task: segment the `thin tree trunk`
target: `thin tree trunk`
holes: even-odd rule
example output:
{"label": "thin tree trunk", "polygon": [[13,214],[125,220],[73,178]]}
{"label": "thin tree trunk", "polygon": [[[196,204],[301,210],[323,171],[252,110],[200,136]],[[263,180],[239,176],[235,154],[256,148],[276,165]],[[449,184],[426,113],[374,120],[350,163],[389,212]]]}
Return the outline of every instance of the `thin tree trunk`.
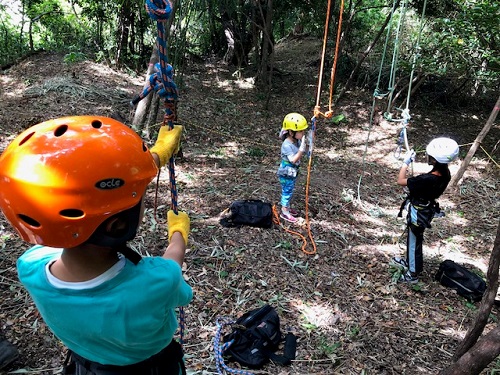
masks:
{"label": "thin tree trunk", "polygon": [[499,284],[498,280],[500,264],[500,220],[497,229],[493,250],[490,256],[489,265],[487,273],[487,289],[481,303],[475,322],[457,348],[453,358],[455,362],[450,366],[442,371],[439,375],[452,375],[465,374],[469,375],[478,374],[494,359],[500,354],[500,326],[498,326],[487,334],[483,338],[479,339],[487,323],[498,289]]}
{"label": "thin tree trunk", "polygon": [[500,326],[497,326],[479,340],[476,345],[475,345],[456,362],[439,373],[439,375],[479,375],[500,353]]}
{"label": "thin tree trunk", "polygon": [[274,48],[272,38],[273,28],[272,24],[273,10],[273,5],[272,0],[268,0],[264,6],[266,7],[265,13],[259,0],[257,5],[259,8],[259,15],[261,19],[259,23],[263,25],[262,34],[261,53],[259,75],[258,80],[263,83],[266,87],[270,87],[270,76],[272,69],[271,63],[273,51]]}
{"label": "thin tree trunk", "polygon": [[480,145],[482,141],[488,133],[492,126],[497,116],[498,112],[500,108],[500,95],[485,125],[475,140],[466,156],[460,166],[458,171],[452,178],[450,182],[450,187],[456,187],[459,182],[463,176],[466,169],[470,163],[475,153]]}
{"label": "thin tree trunk", "polygon": [[500,223],[497,228],[496,238],[494,243],[494,247],[491,254],[487,274],[487,284],[488,286],[481,304],[474,324],[458,347],[453,358],[456,361],[470,349],[476,342],[482,333],[487,323],[498,289],[499,282],[498,281],[500,262]]}
{"label": "thin tree trunk", "polygon": [[[151,93],[143,99],[138,102],[136,110],[133,117],[132,124],[136,131],[140,131],[145,126],[148,115],[154,95]],[[152,53],[150,59],[145,79],[145,84],[144,88],[148,86],[150,76],[154,73],[154,64],[158,62],[158,52],[157,48],[154,48]]]}

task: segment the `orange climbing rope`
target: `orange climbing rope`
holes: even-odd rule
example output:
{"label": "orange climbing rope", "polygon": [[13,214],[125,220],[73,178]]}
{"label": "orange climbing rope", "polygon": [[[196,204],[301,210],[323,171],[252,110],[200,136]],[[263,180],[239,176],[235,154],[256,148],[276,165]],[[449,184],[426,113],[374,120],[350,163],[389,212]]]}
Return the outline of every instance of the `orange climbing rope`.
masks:
{"label": "orange climbing rope", "polygon": [[309,238],[310,238],[313,244],[313,251],[308,251],[307,248],[307,240],[305,236],[298,232],[285,227],[281,224],[278,211],[275,204],[272,208],[273,212],[273,223],[277,225],[282,227],[286,232],[297,236],[301,238],[303,242],[302,249],[303,252],[308,255],[312,255],[316,253],[316,246],[314,241],[310,230],[310,226],[308,225]]}
{"label": "orange climbing rope", "polygon": [[285,231],[301,238],[303,242],[302,251],[308,255],[312,255],[317,252],[317,248],[311,230],[309,215],[309,192],[312,164],[312,151],[315,135],[316,121],[319,116],[330,119],[333,115],[332,104],[333,100],[334,82],[338,58],[341,31],[342,21],[342,17],[344,6],[344,0],[341,0],[339,18],[337,32],[335,53],[331,73],[329,103],[328,111],[322,114],[320,103],[322,81],[328,35],[329,22],[331,11],[331,0],[328,0],[327,12],[320,67],[318,82],[316,103],[314,109],[314,115],[312,119],[311,134],[308,165],[305,192],[305,219],[308,235],[311,242],[312,250],[307,250],[307,240],[305,236],[298,232],[285,227],[280,223],[279,216],[275,204],[273,207],[273,222],[277,225],[281,226]]}
{"label": "orange climbing rope", "polygon": [[337,30],[335,50],[334,60],[332,65],[330,81],[329,100],[328,110],[324,113],[321,112],[320,100],[323,75],[324,61],[325,63],[326,47],[328,38],[329,22],[331,11],[331,0],[329,0],[327,7],[327,14],[325,23],[325,27],[322,51],[319,75],[318,76],[318,84],[316,102],[314,110],[314,117],[318,117],[321,116],[325,118],[331,118],[333,115],[332,104],[333,100],[334,84],[335,80],[338,57],[340,41],[342,20],[344,5],[344,0],[341,0],[338,25]]}
{"label": "orange climbing rope", "polygon": [[328,111],[322,114],[320,110],[321,84],[328,37],[328,28],[331,11],[331,0],[329,0],[328,3],[326,19],[320,70],[318,83],[316,104],[314,110],[314,114],[312,120],[312,129],[310,143],[310,152],[308,164],[305,192],[305,216],[308,234],[310,240],[313,248],[312,252],[305,251],[305,246],[301,249],[307,254],[312,254],[316,253],[316,244],[313,238],[310,226],[309,211],[309,192],[311,175],[313,146],[315,137],[317,117],[321,115],[325,118],[331,118],[333,115],[332,105],[333,99],[334,86],[339,50],[342,22],[342,18],[344,6],[344,0],[341,0],[336,39],[336,43],[334,59],[331,71],[329,97],[329,104]]}

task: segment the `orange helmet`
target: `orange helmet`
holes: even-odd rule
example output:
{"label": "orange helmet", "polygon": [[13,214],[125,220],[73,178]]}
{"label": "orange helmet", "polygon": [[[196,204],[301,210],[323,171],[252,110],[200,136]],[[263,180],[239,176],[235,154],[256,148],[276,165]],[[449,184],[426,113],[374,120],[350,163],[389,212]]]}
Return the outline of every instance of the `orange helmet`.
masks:
{"label": "orange helmet", "polygon": [[111,216],[138,205],[148,185],[157,173],[158,169],[146,145],[134,131],[125,125],[111,118],[95,116],[73,116],[46,121],[24,131],[7,147],[0,157],[0,208],[10,222],[25,241],[35,244],[68,248],[82,244],[91,236],[98,226]]}

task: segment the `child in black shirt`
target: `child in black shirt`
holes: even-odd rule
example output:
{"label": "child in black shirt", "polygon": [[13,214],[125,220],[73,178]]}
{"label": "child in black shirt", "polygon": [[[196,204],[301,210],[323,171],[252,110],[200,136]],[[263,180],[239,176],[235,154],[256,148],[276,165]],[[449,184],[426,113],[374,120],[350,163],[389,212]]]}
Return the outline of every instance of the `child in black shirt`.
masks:
{"label": "child in black shirt", "polygon": [[408,230],[406,258],[393,258],[393,262],[403,266],[406,272],[401,275],[400,281],[414,284],[418,282],[418,275],[423,271],[423,234],[425,229],[429,228],[435,213],[439,212],[439,206],[436,201],[444,192],[451,178],[448,164],[457,157],[459,149],[458,144],[450,138],[440,137],[431,141],[426,148],[428,163],[433,168],[430,172],[414,177],[406,177],[408,166],[414,161],[415,153],[412,149],[406,154],[403,165],[399,172],[397,182],[401,186],[407,186],[409,193],[407,200],[407,220]]}

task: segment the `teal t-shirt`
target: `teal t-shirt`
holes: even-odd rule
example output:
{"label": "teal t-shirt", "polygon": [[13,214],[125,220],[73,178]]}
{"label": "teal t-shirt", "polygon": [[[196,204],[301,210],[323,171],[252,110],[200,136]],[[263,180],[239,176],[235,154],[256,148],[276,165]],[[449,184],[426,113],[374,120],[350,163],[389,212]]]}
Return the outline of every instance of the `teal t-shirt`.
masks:
{"label": "teal t-shirt", "polygon": [[18,277],[30,294],[46,324],[61,341],[70,349],[86,359],[103,364],[128,365],[142,361],[159,352],[170,343],[178,325],[174,308],[187,305],[191,301],[193,296],[191,287],[183,280],[181,268],[176,262],[159,257],[145,257],[136,265],[127,260],[124,267],[115,276],[99,285],[86,289],[55,288],[48,280],[45,269],[48,263],[60,257],[62,249],[34,246],[26,252],[17,260]]}

